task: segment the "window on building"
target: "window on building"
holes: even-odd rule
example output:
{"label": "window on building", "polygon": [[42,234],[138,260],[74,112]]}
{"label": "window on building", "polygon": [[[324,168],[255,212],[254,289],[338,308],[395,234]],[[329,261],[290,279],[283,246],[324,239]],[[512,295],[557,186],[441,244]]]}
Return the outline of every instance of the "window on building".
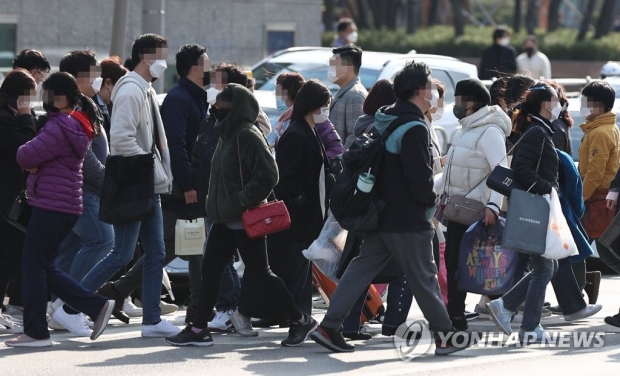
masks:
{"label": "window on building", "polygon": [[15,57],[15,54],[17,50],[17,19],[11,16],[4,16],[0,15],[0,67],[11,67],[12,61]]}
{"label": "window on building", "polygon": [[288,23],[269,23],[266,25],[265,48],[265,54],[270,55],[278,51],[295,46],[295,37],[297,26],[295,22]]}

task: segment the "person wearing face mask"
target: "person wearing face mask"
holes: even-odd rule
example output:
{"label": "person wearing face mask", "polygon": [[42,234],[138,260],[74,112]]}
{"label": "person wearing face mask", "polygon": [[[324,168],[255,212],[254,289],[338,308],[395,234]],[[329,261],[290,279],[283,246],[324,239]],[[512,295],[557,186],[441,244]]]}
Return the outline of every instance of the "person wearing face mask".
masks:
{"label": "person wearing face mask", "polygon": [[[0,87],[0,139],[4,140],[0,145],[0,180],[4,183],[0,184],[0,213],[7,213],[18,194],[25,189],[25,174],[16,161],[16,152],[19,147],[34,138],[36,134],[35,122],[31,111],[30,104],[36,97],[36,85],[34,77],[26,70],[18,68],[8,73]],[[10,299],[6,307],[6,314],[0,313],[0,325],[11,333],[21,333],[21,322],[23,318],[23,313],[21,273],[21,264],[24,241],[24,233],[5,221],[4,215],[0,219],[0,297],[4,300],[6,293],[10,292]]]}
{"label": "person wearing face mask", "polygon": [[114,224],[115,243],[113,248],[82,280],[82,284],[89,289],[97,290],[115,274],[132,260],[139,236],[144,252],[144,261],[142,281],[142,337],[164,337],[178,333],[180,329],[169,322],[161,319],[160,293],[165,254],[162,212],[160,194],[170,194],[172,190],[172,173],[170,165],[170,155],[164,126],[158,108],[155,91],[151,84],[153,78],[162,77],[166,69],[167,43],[166,38],[153,34],[144,34],[135,39],[132,48],[132,61],[135,69],[118,80],[109,99],[114,103],[111,118],[110,143],[111,155],[132,156],[154,152],[154,216],[143,221],[118,224]]}
{"label": "person wearing face mask", "polygon": [[[48,75],[51,68],[49,62],[43,53],[37,50],[29,49],[25,49],[20,52],[12,62],[12,68],[14,69],[21,68],[27,70],[34,77],[36,84],[36,96],[37,100],[40,100],[42,83]],[[34,109],[31,110],[32,115],[35,120],[35,124],[38,130],[42,128],[47,120],[46,115],[40,116],[35,114]]]}
{"label": "person wearing face mask", "polygon": [[[304,83],[295,98],[291,123],[277,143],[275,153],[280,178],[274,189],[275,196],[286,204],[291,218],[291,227],[287,230],[267,236],[267,252],[271,270],[283,280],[300,310],[305,314],[310,315],[312,310],[312,274],[310,261],[303,256],[302,251],[308,248],[321,232],[328,211],[328,199],[325,189],[325,172],[329,161],[316,125],[328,121],[330,96],[329,90],[317,80],[311,80]],[[285,325],[287,316],[270,296],[255,283],[251,274],[244,278],[239,308],[244,315],[262,319],[259,326]]]}
{"label": "person wearing face mask", "polygon": [[357,43],[358,37],[358,31],[356,26],[353,20],[349,18],[344,18],[338,21],[337,30],[337,34],[335,37],[334,41],[331,45],[332,48],[336,48],[345,46],[350,43]]}
{"label": "person wearing face mask", "polygon": [[[552,121],[558,118],[562,109],[558,100],[557,92],[544,82],[538,82],[529,88],[519,110],[514,113],[514,130],[522,134],[520,143],[516,145],[511,166],[514,172],[514,177],[521,186],[530,187],[529,192],[539,195],[551,194],[552,188],[559,189],[559,157],[552,139],[553,134]],[[514,312],[524,303],[522,322],[518,337],[523,344],[532,343],[541,343],[546,333],[540,323],[547,285],[558,270],[558,261],[535,255],[530,255],[532,271],[524,277],[508,292],[501,297],[487,304],[488,309],[499,329],[507,334],[513,333],[510,324]]]}
{"label": "person wearing face mask", "polygon": [[[614,256],[613,252],[603,245],[597,240],[610,224],[614,216],[615,205],[605,205],[605,200],[617,201],[617,193],[608,191],[619,167],[620,147],[619,131],[616,125],[616,114],[612,111],[616,97],[614,89],[605,81],[597,81],[586,85],[582,91],[581,108],[580,114],[586,121],[579,127],[585,132],[579,147],[579,172],[583,181],[583,197],[586,207],[586,214],[581,220],[590,240],[595,240],[600,259],[614,271],[620,274],[620,259]],[[590,303],[596,302],[600,280],[600,273],[590,273],[586,274],[586,286],[585,290],[589,295]]]}
{"label": "person wearing face mask", "polygon": [[[453,111],[461,126],[454,136],[451,147],[446,156],[446,162],[439,192],[444,192],[448,195],[462,195],[486,205],[484,220],[485,226],[494,225],[500,213],[503,201],[503,196],[487,187],[485,183],[486,178],[497,164],[506,165],[506,156],[505,141],[512,128],[511,120],[499,106],[490,106],[491,98],[489,92],[481,81],[475,78],[458,81],[455,90],[455,103]],[[457,284],[458,262],[461,241],[469,226],[450,221],[448,221],[447,228],[445,258],[448,280],[448,311],[455,329],[464,330],[468,328],[467,320],[464,314],[466,293],[459,291]]]}
{"label": "person wearing face mask", "polygon": [[525,74],[535,79],[539,79],[543,78],[547,79],[551,79],[551,66],[548,57],[538,50],[538,42],[536,36],[532,35],[529,35],[524,42],[524,52],[517,57],[517,61],[518,71],[523,74]]}
{"label": "person wearing face mask", "polygon": [[[279,75],[276,81],[276,101],[278,110],[281,114],[275,128],[279,139],[287,128],[291,121],[294,101],[299,90],[305,82],[304,76],[297,72],[290,72]],[[320,136],[328,157],[330,161],[344,152],[344,147],[339,136],[330,120],[329,119],[324,122],[316,124],[316,128]]]}
{"label": "person wearing face mask", "polygon": [[362,62],[362,50],[353,44],[349,44],[345,46],[333,49],[333,56],[330,60],[330,64],[328,68],[328,79],[339,86],[340,90],[336,94],[330,106],[330,113],[329,117],[344,144],[345,149],[349,148],[355,139],[354,127],[358,118],[364,114],[363,109],[363,104],[368,94],[359,77],[359,73]]}
{"label": "person wearing face mask", "polygon": [[[381,134],[396,121],[400,124],[385,142],[385,152],[380,163],[379,173],[376,180],[378,198],[386,203],[380,216],[377,230],[365,234],[359,256],[353,259],[344,273],[332,297],[328,311],[318,328],[311,336],[314,341],[334,352],[353,352],[355,348],[346,342],[342,334],[343,322],[362,292],[391,260],[395,259],[406,275],[407,283],[434,335],[437,355],[445,355],[465,349],[469,344],[462,340],[461,334],[455,332],[442,299],[436,276],[437,272],[432,253],[433,226],[430,219],[435,210],[436,195],[433,188],[428,129],[424,121],[424,114],[430,107],[432,80],[430,68],[424,63],[409,62],[394,78],[394,89],[397,100],[395,104],[382,108],[376,115],[376,131]],[[440,339],[447,334],[453,339],[447,342]]]}
{"label": "person wearing face mask", "polygon": [[[258,103],[250,91],[242,85],[228,84],[217,97],[212,116],[217,117],[216,128],[221,137],[213,157],[211,177],[206,207],[207,214],[213,223],[209,234],[202,266],[202,281],[196,317],[180,334],[166,338],[167,343],[178,346],[213,346],[213,341],[208,324],[208,318],[218,297],[222,272],[237,249],[245,263],[244,280],[250,278],[267,292],[290,321],[289,336],[281,342],[282,346],[291,347],[301,346],[310,332],[316,328],[317,323],[309,314],[302,311],[282,280],[271,272],[266,249],[266,238],[249,239],[242,224],[242,214],[246,209],[253,208],[265,202],[278,182],[278,168],[265,139],[255,124],[259,109]],[[329,91],[325,88],[325,94],[308,98],[314,112],[301,116],[304,122],[314,122],[314,115],[318,121],[326,116],[319,108],[329,103]],[[324,160],[324,153],[315,131],[306,124],[299,124],[309,128],[300,130],[309,136],[314,133],[319,149],[306,150],[305,155],[296,155],[296,163],[302,158],[315,161]],[[237,328],[246,314],[240,305],[230,318]],[[284,174],[289,173],[310,175],[308,171],[279,171],[283,174],[279,184],[285,181]],[[312,175],[318,191],[318,179],[313,171]],[[304,105],[295,106],[296,114]],[[303,186],[301,188],[314,191],[313,187]],[[289,128],[285,135],[295,133]],[[288,199],[276,194],[279,199]]]}
{"label": "person wearing face mask", "polygon": [[482,58],[479,69],[479,78],[482,80],[489,80],[512,74],[517,72],[517,65],[516,60],[517,56],[516,49],[510,45],[510,33],[507,27],[501,26],[496,28],[493,34],[493,39],[494,43],[483,51]]}
{"label": "person wearing face mask", "polygon": [[[167,264],[175,258],[175,226],[178,219],[190,219],[204,217],[205,190],[199,193],[194,181],[194,172],[198,167],[198,163],[191,158],[201,123],[207,119],[207,96],[204,87],[210,84],[210,60],[204,46],[189,44],[181,47],[176,56],[176,67],[179,78],[177,85],[168,92],[161,108],[161,115],[170,151],[173,180],[173,190],[171,195],[162,195],[162,207],[164,239],[166,252],[163,264]],[[142,256],[125,275],[116,281],[107,283],[98,290],[99,293],[123,303],[123,311],[132,316],[141,316],[143,310],[134,306],[129,295],[142,286],[142,277],[144,266],[144,256]],[[190,294],[190,303],[186,317],[192,318],[196,310],[200,278],[201,256],[187,256],[189,264]],[[161,302],[162,312],[171,313],[179,308],[175,305]]]}

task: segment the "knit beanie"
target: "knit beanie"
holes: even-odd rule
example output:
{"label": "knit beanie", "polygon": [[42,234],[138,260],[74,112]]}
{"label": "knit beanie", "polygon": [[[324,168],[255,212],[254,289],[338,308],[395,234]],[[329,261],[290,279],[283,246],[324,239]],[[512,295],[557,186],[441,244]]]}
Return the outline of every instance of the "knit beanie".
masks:
{"label": "knit beanie", "polygon": [[488,90],[483,83],[479,79],[475,78],[470,78],[459,81],[456,86],[454,96],[461,96],[484,104],[485,105],[491,105],[491,98],[490,94]]}

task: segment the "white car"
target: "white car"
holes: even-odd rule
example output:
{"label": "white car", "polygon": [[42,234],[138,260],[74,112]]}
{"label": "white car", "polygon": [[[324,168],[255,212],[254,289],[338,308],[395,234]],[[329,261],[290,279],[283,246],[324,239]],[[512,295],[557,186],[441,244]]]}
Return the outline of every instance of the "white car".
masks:
{"label": "white car", "polygon": [[[360,69],[360,80],[369,91],[377,80],[384,79],[393,80],[396,74],[407,62],[414,61],[425,62],[431,68],[433,77],[438,79],[446,85],[445,104],[445,114],[443,118],[435,123],[445,152],[448,148],[454,134],[460,125],[452,112],[454,101],[454,89],[457,82],[463,79],[477,77],[477,67],[454,58],[437,55],[409,54],[410,55],[381,52],[364,51],[362,57],[362,65]],[[276,107],[275,95],[276,79],[279,74],[293,71],[301,73],[306,79],[319,79],[335,94],[339,88],[327,79],[327,69],[329,65],[329,60],[333,55],[331,48],[311,47],[297,47],[280,51],[255,64],[252,68],[253,77],[256,79],[255,94],[262,109],[266,112],[273,124],[277,122],[278,114]]]}

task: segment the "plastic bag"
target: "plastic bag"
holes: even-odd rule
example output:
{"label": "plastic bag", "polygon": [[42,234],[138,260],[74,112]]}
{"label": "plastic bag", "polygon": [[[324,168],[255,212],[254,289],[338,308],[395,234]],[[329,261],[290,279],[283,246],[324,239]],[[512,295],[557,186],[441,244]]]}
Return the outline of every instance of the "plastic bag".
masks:
{"label": "plastic bag", "polygon": [[550,196],[546,195],[542,196],[549,202],[550,210],[549,226],[546,239],[546,248],[543,257],[557,260],[578,254],[579,252],[565,217],[562,210],[557,191],[553,188]]}
{"label": "plastic bag", "polygon": [[330,214],[318,238],[312,243],[308,249],[303,251],[303,255],[317,266],[322,273],[335,282],[339,280],[336,276],[348,232],[342,228],[331,213]]}

